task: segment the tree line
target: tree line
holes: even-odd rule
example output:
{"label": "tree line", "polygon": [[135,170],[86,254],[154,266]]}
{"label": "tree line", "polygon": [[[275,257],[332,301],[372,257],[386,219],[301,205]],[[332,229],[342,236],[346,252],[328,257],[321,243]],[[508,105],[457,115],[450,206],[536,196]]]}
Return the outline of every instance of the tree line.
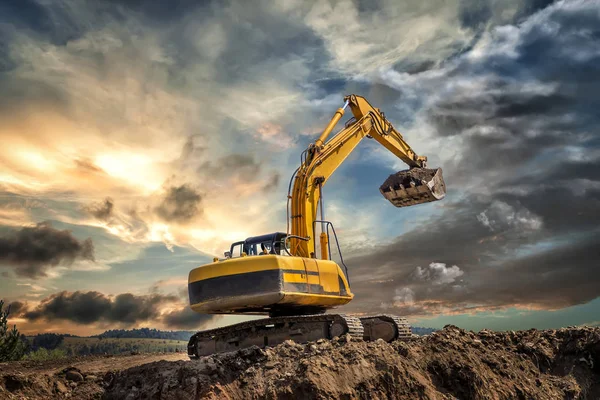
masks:
{"label": "tree line", "polygon": [[[71,356],[97,354],[115,354],[145,352],[173,352],[185,350],[185,344],[168,342],[172,340],[187,342],[193,333],[186,331],[164,331],[146,328],[127,330],[118,329],[114,330],[109,330],[101,334],[87,338],[83,338],[68,334],[42,333],[28,338],[17,330],[16,325],[10,327],[8,323],[8,317],[10,313],[10,305],[4,310],[4,301],[0,299],[0,362],[27,359],[40,361]],[[82,339],[75,340],[65,343],[65,337]],[[141,339],[138,341],[134,340],[126,341],[117,339]],[[143,339],[162,339],[149,341]]]}
{"label": "tree line", "polygon": [[141,328],[137,329],[132,329],[128,330],[120,329],[108,330],[101,334],[96,336],[99,338],[129,338],[152,339],[158,339],[177,340],[188,341],[195,332],[189,331],[163,331],[155,329],[145,328]]}

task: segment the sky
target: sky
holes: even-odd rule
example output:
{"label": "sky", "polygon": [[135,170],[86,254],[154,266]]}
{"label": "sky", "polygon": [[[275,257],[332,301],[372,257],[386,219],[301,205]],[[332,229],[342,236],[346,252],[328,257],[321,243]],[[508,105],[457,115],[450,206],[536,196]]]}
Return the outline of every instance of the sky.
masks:
{"label": "sky", "polygon": [[469,329],[524,329],[600,323],[600,0],[498,0],[244,1],[7,0],[0,4],[0,297],[11,306],[11,320],[23,333],[62,332],[83,335],[144,326],[162,329],[205,329],[240,321],[244,317],[199,315],[188,308],[187,273],[227,251],[231,242],[266,233],[285,230],[287,185],[304,149],[316,139],[347,94],[361,94],[384,113],[418,154],[429,157],[429,166],[442,168],[448,191],[443,201],[396,209],[379,194],[379,185],[390,175],[407,166],[373,141],[364,140],[324,188],[325,216],[334,223],[356,298],[339,310],[348,313],[391,313],[407,317],[413,325],[439,327],[450,323]]}

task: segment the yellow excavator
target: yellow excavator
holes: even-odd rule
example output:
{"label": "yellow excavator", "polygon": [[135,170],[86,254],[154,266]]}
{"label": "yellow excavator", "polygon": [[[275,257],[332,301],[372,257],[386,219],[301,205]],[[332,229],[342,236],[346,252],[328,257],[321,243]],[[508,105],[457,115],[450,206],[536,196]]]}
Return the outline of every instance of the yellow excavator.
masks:
{"label": "yellow excavator", "polygon": [[[188,355],[193,359],[210,354],[237,350],[255,345],[262,347],[275,345],[289,339],[300,343],[347,334],[359,339],[391,341],[412,336],[406,318],[390,315],[356,316],[324,313],[329,309],[348,304],[354,296],[350,288],[348,272],[343,260],[333,225],[324,218],[323,187],[334,172],[364,138],[374,139],[407,164],[411,168],[389,176],[380,189],[381,194],[398,208],[442,199],[446,192],[441,169],[427,169],[426,164],[427,158],[416,154],[378,108],[373,108],[365,98],[354,94],[344,97],[344,107],[339,108],[319,138],[302,153],[300,166],[292,176],[288,191],[288,231],[253,237],[232,244],[224,259],[215,258],[212,263],[195,268],[189,273],[188,290],[191,308],[197,312],[207,314],[233,314],[266,315],[270,317],[198,332],[191,337],[188,346]],[[331,133],[349,106],[353,115],[339,132],[329,139]],[[332,242],[339,262],[331,261]]]}

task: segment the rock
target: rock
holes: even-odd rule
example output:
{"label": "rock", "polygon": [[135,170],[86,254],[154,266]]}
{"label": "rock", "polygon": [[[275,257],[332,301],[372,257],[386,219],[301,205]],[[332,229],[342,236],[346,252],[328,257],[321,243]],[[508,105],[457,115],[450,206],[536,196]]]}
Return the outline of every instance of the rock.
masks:
{"label": "rock", "polygon": [[264,355],[268,358],[269,358],[273,357],[274,353],[274,351],[272,350],[273,349],[268,347],[263,350],[264,351]]}
{"label": "rock", "polygon": [[70,369],[66,372],[65,376],[67,380],[75,382],[80,382],[84,381],[84,377],[83,376],[78,370],[74,369]]}
{"label": "rock", "polygon": [[4,384],[7,391],[11,392],[15,392],[23,389],[24,388],[25,378],[23,375],[19,374],[10,374],[5,376],[4,377]]}
{"label": "rock", "polygon": [[76,388],[78,386],[77,382],[73,381],[71,381],[70,380],[69,385],[72,388]]}
{"label": "rock", "polygon": [[348,334],[345,334],[339,338],[339,342],[342,343],[348,343],[352,341],[352,336]]}
{"label": "rock", "polygon": [[56,394],[57,393],[64,394],[68,392],[70,390],[65,385],[64,383],[60,381],[56,381],[54,386]]}
{"label": "rock", "polygon": [[99,378],[97,376],[93,375],[86,375],[85,378],[86,381],[95,381]]}
{"label": "rock", "polygon": [[104,375],[103,379],[102,379],[105,386],[109,387],[113,384],[115,379],[115,375],[114,373],[109,371]]}

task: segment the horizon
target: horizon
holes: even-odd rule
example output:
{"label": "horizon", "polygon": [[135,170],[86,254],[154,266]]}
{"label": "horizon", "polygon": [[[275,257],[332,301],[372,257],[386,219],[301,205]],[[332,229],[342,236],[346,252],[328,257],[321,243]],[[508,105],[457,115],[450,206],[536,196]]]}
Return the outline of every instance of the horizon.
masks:
{"label": "horizon", "polygon": [[123,1],[25,0],[0,4],[0,137],[5,145],[0,150],[0,297],[12,308],[9,322],[25,334],[66,331],[78,336],[92,336],[109,329],[132,329],[150,325],[159,330],[200,330],[237,323],[253,317],[196,314],[188,307],[187,278],[190,270],[223,255],[232,242],[285,229],[287,186],[305,148],[319,136],[347,94],[357,93],[381,110],[417,153],[428,157],[429,168],[441,167],[448,187],[445,199],[398,210],[379,194],[379,184],[406,165],[373,141],[364,140],[332,177],[324,189],[325,216],[334,223],[355,297],[340,313],[391,314],[407,317],[412,326],[439,328],[450,323],[466,330],[521,330],[600,325],[600,113],[600,40],[600,0],[545,1],[406,1],[274,2],[156,1],[151,3]]}

